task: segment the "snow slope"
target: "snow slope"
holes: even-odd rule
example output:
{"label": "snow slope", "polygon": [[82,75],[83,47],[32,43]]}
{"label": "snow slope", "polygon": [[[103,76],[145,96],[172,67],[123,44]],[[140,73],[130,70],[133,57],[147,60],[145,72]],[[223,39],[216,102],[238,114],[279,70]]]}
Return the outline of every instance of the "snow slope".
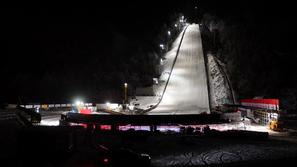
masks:
{"label": "snow slope", "polygon": [[174,66],[169,81],[162,99],[159,105],[153,110],[147,113],[153,115],[157,115],[161,114],[165,115],[172,114],[199,114],[203,112],[210,113],[209,106],[209,101],[207,83],[206,72],[203,54],[201,38],[199,26],[195,24],[191,24],[193,25],[189,25],[186,31]]}

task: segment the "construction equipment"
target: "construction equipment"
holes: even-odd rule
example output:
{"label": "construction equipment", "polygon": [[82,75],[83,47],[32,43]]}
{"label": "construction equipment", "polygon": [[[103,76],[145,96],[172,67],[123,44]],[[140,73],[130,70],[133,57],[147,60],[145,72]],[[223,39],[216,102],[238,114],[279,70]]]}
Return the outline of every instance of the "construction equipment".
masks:
{"label": "construction equipment", "polygon": [[275,131],[281,131],[282,129],[281,122],[277,120],[273,120],[269,122],[269,129]]}

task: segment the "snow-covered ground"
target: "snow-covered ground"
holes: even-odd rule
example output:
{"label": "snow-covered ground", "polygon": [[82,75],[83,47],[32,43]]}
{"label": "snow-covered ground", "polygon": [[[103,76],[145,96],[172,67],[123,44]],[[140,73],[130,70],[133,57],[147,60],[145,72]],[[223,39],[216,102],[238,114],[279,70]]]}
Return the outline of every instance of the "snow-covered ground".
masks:
{"label": "snow-covered ground", "polygon": [[173,151],[164,152],[164,153],[160,155],[152,156],[152,164],[159,167],[172,166],[200,166],[215,164],[236,163],[234,162],[251,161],[260,160],[265,161],[274,160],[282,158],[292,157],[296,155],[297,149],[296,144],[284,143],[274,141],[260,142],[235,142],[209,139],[211,140],[209,142],[195,139],[191,141],[189,145],[181,145]]}
{"label": "snow-covered ground", "polygon": [[[207,166],[213,164],[238,163],[246,163],[246,161],[265,161],[276,160],[282,158],[287,158],[297,156],[297,142],[290,142],[271,139],[264,140],[242,139],[241,140],[235,139],[230,139],[215,137],[207,137],[191,135],[192,136],[184,136],[180,134],[175,134],[173,133],[169,134],[157,133],[155,134],[148,135],[146,139],[134,141],[135,140],[125,138],[120,135],[108,136],[105,138],[100,135],[96,139],[97,142],[106,144],[126,147],[141,153],[148,153],[152,159],[152,166],[159,167],[186,166]],[[113,139],[111,142],[109,138]]]}
{"label": "snow-covered ground", "polygon": [[155,115],[164,114],[164,115],[173,114],[199,114],[203,112],[209,113],[209,101],[207,83],[207,77],[202,47],[201,36],[199,26],[194,24],[188,26],[184,35],[179,52],[170,77],[169,81],[162,99],[159,105],[153,110],[147,114]]}
{"label": "snow-covered ground", "polygon": [[230,88],[226,77],[222,70],[223,70],[215,60],[216,58],[211,54],[207,54],[208,62],[208,70],[209,80],[210,86],[209,84],[210,90],[211,108],[213,108],[216,106],[220,106],[220,105],[228,103],[229,104],[233,102],[232,97],[230,90]]}
{"label": "snow-covered ground", "polygon": [[[157,105],[160,100],[160,96],[136,96],[136,99],[131,100],[132,102],[130,104],[134,105],[136,109],[139,109],[142,111],[147,110],[156,105]],[[135,114],[137,114],[137,110],[135,112]]]}
{"label": "snow-covered ground", "polygon": [[60,115],[56,115],[56,116],[47,117],[43,117],[40,123],[41,126],[59,126],[59,121],[61,116]]}
{"label": "snow-covered ground", "polygon": [[[41,121],[39,125],[42,126],[59,126],[60,124],[61,114],[65,112],[58,112],[55,114],[42,116],[42,117]],[[90,113],[93,114],[105,115],[109,115],[113,112],[110,113],[106,111],[106,112],[97,111],[95,112]],[[115,110],[113,113],[116,112]],[[64,111],[67,112],[69,111]]]}

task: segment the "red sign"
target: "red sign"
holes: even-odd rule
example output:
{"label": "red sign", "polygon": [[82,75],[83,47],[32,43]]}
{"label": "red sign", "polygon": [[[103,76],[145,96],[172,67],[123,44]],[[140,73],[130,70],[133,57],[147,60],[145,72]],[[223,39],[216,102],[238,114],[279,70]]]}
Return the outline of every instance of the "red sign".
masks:
{"label": "red sign", "polygon": [[267,109],[275,110],[279,110],[279,100],[277,99],[242,99],[240,100],[241,104],[241,105],[249,107],[253,107]]}
{"label": "red sign", "polygon": [[79,112],[82,114],[91,114],[91,109],[82,108],[84,109],[80,109]]}

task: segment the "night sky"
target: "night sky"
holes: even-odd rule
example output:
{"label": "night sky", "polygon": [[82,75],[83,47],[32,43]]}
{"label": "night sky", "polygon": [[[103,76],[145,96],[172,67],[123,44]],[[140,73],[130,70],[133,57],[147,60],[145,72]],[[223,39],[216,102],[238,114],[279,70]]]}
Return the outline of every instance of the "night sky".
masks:
{"label": "night sky", "polygon": [[[181,12],[183,8],[181,3],[171,4],[169,7],[167,3],[140,2],[142,3],[114,4],[102,4],[97,6],[97,8],[9,8],[1,9],[1,67],[2,84],[1,89],[1,102],[17,102],[19,97],[27,102],[37,102],[41,101],[60,102],[71,100],[69,97],[81,94],[87,94],[82,91],[87,87],[85,82],[90,82],[92,73],[95,67],[109,68],[109,64],[116,64],[114,61],[120,57],[126,56],[138,48],[148,48],[148,50],[152,50],[157,47],[153,42],[164,24],[169,24],[170,18],[174,14]],[[59,83],[68,81],[64,80],[69,80],[69,84],[63,85],[64,89],[61,88]],[[48,81],[57,81],[49,84]]]}
{"label": "night sky", "polygon": [[[26,102],[67,102],[70,98],[80,94],[87,97],[88,92],[92,92],[93,88],[87,85],[92,85],[92,75],[98,75],[105,69],[110,68],[109,64],[116,64],[114,68],[125,58],[139,48],[143,48],[149,52],[156,50],[158,46],[156,42],[158,36],[166,24],[171,25],[174,14],[183,13],[191,21],[195,20],[194,5],[199,2],[199,14],[213,12],[222,17],[227,17],[238,14],[245,16],[245,12],[248,13],[244,19],[251,20],[260,27],[259,31],[270,31],[274,33],[276,28],[284,34],[272,34],[267,40],[279,39],[287,41],[274,44],[283,44],[279,47],[285,48],[290,52],[294,47],[292,41],[296,34],[294,27],[296,27],[294,12],[292,4],[281,4],[272,2],[259,4],[255,1],[232,1],[226,2],[210,0],[208,1],[180,1],[146,2],[114,4],[104,4],[98,5],[94,8],[6,8],[0,10],[1,28],[0,38],[1,44],[1,64],[0,68],[1,82],[0,92],[1,96],[0,102],[8,102],[17,103],[19,98]],[[280,66],[275,68],[284,68],[287,60]],[[293,60],[294,56],[288,58]],[[254,13],[253,17],[249,13]],[[297,53],[292,50],[292,54]]]}

